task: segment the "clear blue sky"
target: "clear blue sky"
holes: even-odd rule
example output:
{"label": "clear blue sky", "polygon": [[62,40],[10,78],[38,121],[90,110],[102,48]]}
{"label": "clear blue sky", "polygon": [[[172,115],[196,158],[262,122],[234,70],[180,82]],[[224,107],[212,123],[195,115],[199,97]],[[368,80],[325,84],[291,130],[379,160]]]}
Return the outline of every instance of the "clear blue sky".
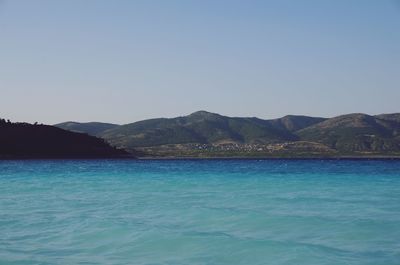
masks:
{"label": "clear blue sky", "polygon": [[400,2],[388,0],[345,0],[241,1],[197,0],[121,1],[68,0],[62,1],[0,0],[0,116],[18,121],[53,123],[69,120],[126,123],[154,117],[171,117],[188,114],[197,110],[206,110],[230,116],[257,116],[261,118],[274,118],[289,114],[298,114],[329,117],[345,113],[360,112],[372,114],[400,112]]}

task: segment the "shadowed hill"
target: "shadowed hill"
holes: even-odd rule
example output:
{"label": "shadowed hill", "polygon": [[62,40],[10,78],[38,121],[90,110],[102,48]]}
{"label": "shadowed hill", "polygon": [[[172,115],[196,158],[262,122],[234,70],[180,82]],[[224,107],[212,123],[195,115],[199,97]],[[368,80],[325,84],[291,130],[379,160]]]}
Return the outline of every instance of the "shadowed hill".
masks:
{"label": "shadowed hill", "polygon": [[288,115],[281,118],[275,119],[273,120],[269,120],[271,124],[275,127],[277,127],[287,131],[294,132],[310,126],[321,122],[327,120],[326,118],[314,117],[295,115]]}
{"label": "shadowed hill", "polygon": [[89,135],[97,136],[101,134],[103,132],[109,129],[111,129],[120,126],[116,124],[97,122],[91,122],[83,123],[68,121],[70,122],[67,122],[56,124],[54,126],[62,129],[77,132],[90,134]]}
{"label": "shadowed hill", "polygon": [[126,156],[127,152],[110,146],[102,139],[84,134],[67,131],[56,127],[45,125],[35,125],[24,123],[13,123],[0,120],[0,158],[109,158]]}
{"label": "shadowed hill", "polygon": [[357,113],[335,117],[301,130],[296,133],[303,140],[317,142],[325,144],[330,147],[344,152],[365,151],[400,151],[400,128],[399,115],[396,114],[371,116]]}

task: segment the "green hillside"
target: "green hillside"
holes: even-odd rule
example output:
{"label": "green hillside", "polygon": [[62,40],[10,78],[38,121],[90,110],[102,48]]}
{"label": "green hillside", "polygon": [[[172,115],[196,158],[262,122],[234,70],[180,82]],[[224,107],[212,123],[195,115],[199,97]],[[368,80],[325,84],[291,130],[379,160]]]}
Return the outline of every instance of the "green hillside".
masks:
{"label": "green hillside", "polygon": [[203,144],[220,143],[239,143],[260,144],[273,143],[298,140],[298,136],[293,134],[291,130],[321,121],[321,118],[317,118],[298,116],[290,116],[274,120],[264,120],[256,118],[246,118],[228,117],[217,114],[204,111],[199,111],[186,116],[168,119],[164,118],[147,120],[142,121],[120,126],[103,132],[100,136],[118,147],[129,148],[149,146],[156,146],[170,144],[203,143]]}
{"label": "green hillside", "polygon": [[362,114],[349,114],[328,119],[323,118],[293,115],[286,116],[278,119],[265,120],[257,118],[228,117],[204,111],[199,111],[186,116],[171,118],[161,118],[145,120],[124,125],[96,123],[78,123],[70,122],[57,125],[63,128],[83,132],[101,137],[114,146],[132,151],[137,150],[152,155],[156,154],[162,156],[256,156],[303,156],[361,155],[400,155],[400,114],[384,114],[373,116]]}

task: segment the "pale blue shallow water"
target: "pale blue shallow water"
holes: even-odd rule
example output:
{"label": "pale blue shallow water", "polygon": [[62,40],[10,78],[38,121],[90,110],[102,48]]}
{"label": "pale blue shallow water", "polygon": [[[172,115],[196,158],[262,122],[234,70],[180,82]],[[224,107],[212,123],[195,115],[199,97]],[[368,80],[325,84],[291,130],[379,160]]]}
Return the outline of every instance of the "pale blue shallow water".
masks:
{"label": "pale blue shallow water", "polygon": [[400,161],[362,161],[214,160],[197,161],[183,160],[148,161],[114,160],[33,160],[29,161],[0,161],[0,264],[242,264],[251,265],[255,264],[336,265],[347,264],[400,265]]}

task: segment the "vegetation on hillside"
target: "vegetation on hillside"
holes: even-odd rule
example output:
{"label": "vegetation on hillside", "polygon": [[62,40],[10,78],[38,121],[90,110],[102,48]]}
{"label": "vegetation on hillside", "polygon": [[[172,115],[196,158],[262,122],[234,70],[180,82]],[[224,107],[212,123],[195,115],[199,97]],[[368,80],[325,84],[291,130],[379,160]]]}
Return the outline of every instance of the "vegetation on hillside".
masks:
{"label": "vegetation on hillside", "polygon": [[370,155],[387,155],[396,156],[400,154],[400,114],[385,114],[374,116],[363,114],[349,114],[328,119],[314,117],[290,115],[279,119],[267,120],[252,118],[228,117],[204,111],[199,111],[186,116],[169,119],[165,118],[151,119],[114,127],[103,131],[98,135],[114,146],[130,150],[139,150],[150,155],[169,156],[298,156],[334,156],[353,155],[357,156]]}

